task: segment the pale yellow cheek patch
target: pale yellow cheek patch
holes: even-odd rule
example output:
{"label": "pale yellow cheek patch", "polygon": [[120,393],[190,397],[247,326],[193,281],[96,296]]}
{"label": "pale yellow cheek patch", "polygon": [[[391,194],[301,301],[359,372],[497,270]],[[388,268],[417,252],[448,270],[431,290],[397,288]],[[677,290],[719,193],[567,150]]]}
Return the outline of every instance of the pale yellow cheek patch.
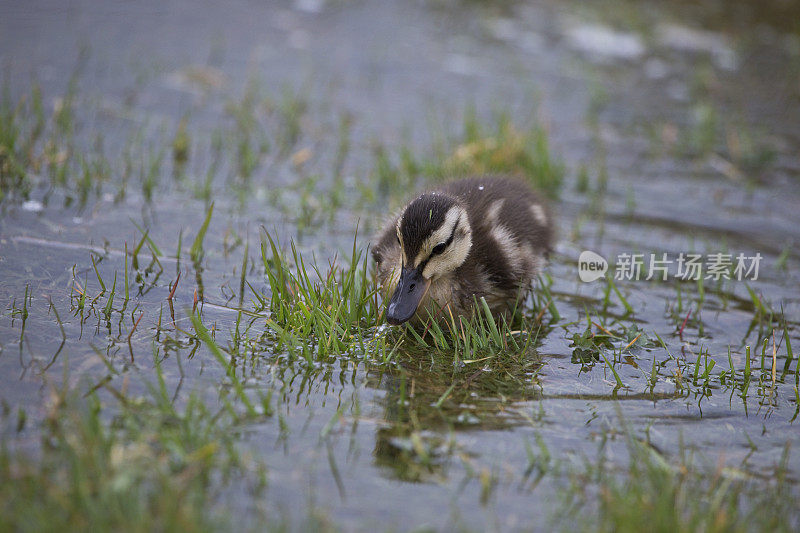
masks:
{"label": "pale yellow cheek patch", "polygon": [[436,279],[450,273],[463,264],[471,248],[472,240],[470,232],[465,232],[463,236],[458,237],[451,245],[446,252],[431,259],[423,271],[423,277],[430,279]]}

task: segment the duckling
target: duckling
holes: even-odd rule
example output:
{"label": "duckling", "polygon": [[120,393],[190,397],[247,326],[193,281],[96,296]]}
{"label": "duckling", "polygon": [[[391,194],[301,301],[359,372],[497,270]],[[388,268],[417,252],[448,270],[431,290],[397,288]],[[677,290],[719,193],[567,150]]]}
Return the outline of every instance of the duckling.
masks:
{"label": "duckling", "polygon": [[381,232],[372,251],[384,299],[388,299],[386,318],[391,325],[399,325],[413,318],[419,322],[447,307],[456,315],[469,315],[476,301],[484,297],[493,314],[500,315],[513,308],[518,299],[527,295],[533,279],[541,269],[551,249],[552,230],[550,213],[538,197],[524,182],[516,179],[490,176],[468,178],[446,183],[415,198]]}

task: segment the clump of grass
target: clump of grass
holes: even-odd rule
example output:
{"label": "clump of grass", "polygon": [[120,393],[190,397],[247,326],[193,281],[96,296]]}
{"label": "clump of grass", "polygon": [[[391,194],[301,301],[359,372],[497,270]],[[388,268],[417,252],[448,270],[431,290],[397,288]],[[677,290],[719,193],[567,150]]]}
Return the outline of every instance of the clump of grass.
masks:
{"label": "clump of grass", "polygon": [[[651,530],[654,526],[660,531],[707,531],[711,532],[760,530],[781,531],[794,531],[797,526],[797,514],[792,496],[792,485],[785,480],[788,446],[766,489],[763,481],[747,477],[744,473],[720,465],[714,470],[702,469],[684,454],[676,465],[672,464],[652,446],[635,438],[629,433],[626,440],[629,457],[628,468],[621,473],[602,457],[598,463],[587,465],[587,471],[578,474],[566,496],[572,505],[564,505],[561,511],[581,516],[584,524],[581,529],[601,531],[633,531]],[[584,512],[575,513],[576,507],[589,507]]]}
{"label": "clump of grass", "polygon": [[276,109],[279,119],[279,131],[280,147],[282,155],[287,155],[300,139],[302,132],[302,119],[308,109],[309,104],[307,99],[302,93],[290,87],[286,87],[283,91],[282,95],[279,101],[271,106]]}
{"label": "clump of grass", "polygon": [[[373,169],[371,173],[371,181],[376,182],[379,193],[383,196],[389,195],[395,191],[406,190],[413,185],[417,177],[415,174],[416,165],[410,166],[394,163],[389,151],[386,147],[380,144],[375,144],[372,149],[373,153]],[[362,193],[368,201],[372,202],[376,199],[372,187],[363,187]],[[407,149],[406,153],[411,154]]]}
{"label": "clump of grass", "polygon": [[[572,338],[571,348],[573,346],[572,362],[588,366],[593,366],[595,362],[602,358],[606,366],[613,376],[615,383],[615,391],[625,386],[615,366],[623,353],[637,343],[642,338],[643,332],[631,337],[627,331],[622,335],[615,334],[595,323],[599,331],[594,334],[589,326],[582,334],[575,333]],[[608,356],[607,352],[611,352],[611,360]]]}
{"label": "clump of grass", "polygon": [[235,484],[257,493],[265,487],[265,467],[242,455],[237,448],[238,433],[233,429],[239,417],[224,407],[215,411],[193,394],[188,397],[180,409],[174,406],[157,365],[158,384],[151,387],[151,394],[136,398],[107,384],[104,389],[119,400],[109,423],[109,410],[94,393],[84,400],[74,391],[53,391],[41,432],[41,450],[38,459],[28,459],[23,453],[0,449],[0,526],[1,530],[170,530],[177,529],[195,531],[218,529],[231,524],[232,517],[225,511],[224,492]]}
{"label": "clump of grass", "polygon": [[176,168],[180,169],[184,167],[189,158],[191,145],[191,139],[187,127],[188,121],[186,117],[183,117],[180,121],[176,132],[172,142],[172,155]]}
{"label": "clump of grass", "polygon": [[742,120],[721,115],[719,111],[710,101],[704,99],[693,105],[691,124],[683,136],[682,151],[685,156],[707,158],[713,168],[731,180],[741,182],[750,186],[764,181],[777,156],[777,150],[768,135],[747,124]]}
{"label": "clump of grass", "polygon": [[479,122],[473,109],[468,109],[465,116],[463,139],[454,148],[441,167],[440,171],[444,176],[478,174],[505,174],[518,175],[526,178],[538,189],[552,197],[557,197],[563,182],[565,171],[564,165],[551,154],[547,131],[538,125],[525,129],[520,129],[513,124],[508,114],[502,114],[498,117],[493,131],[488,129]]}
{"label": "clump of grass", "polygon": [[37,170],[41,160],[36,156],[35,148],[44,130],[45,126],[41,92],[38,85],[34,85],[29,95],[26,95],[15,104],[12,99],[7,83],[0,98],[0,201],[10,192],[16,193],[25,198],[30,192],[32,185],[28,170]]}
{"label": "clump of grass", "polygon": [[[112,172],[111,165],[104,155],[104,151],[102,142],[102,138],[98,137],[91,157],[80,155],[75,158],[78,167],[75,173],[77,177],[75,185],[77,189],[78,203],[80,207],[86,206],[91,194],[99,195],[104,184],[109,181]],[[67,202],[71,201],[72,195],[67,195]]]}
{"label": "clump of grass", "polygon": [[267,324],[279,349],[286,349],[291,356],[300,356],[310,363],[343,354],[380,353],[383,360],[391,356],[381,336],[370,337],[366,332],[378,325],[380,314],[375,288],[370,276],[367,259],[356,247],[355,239],[348,267],[339,268],[335,258],[323,274],[315,263],[308,264],[295,247],[294,242],[290,243],[291,255],[287,257],[269,233],[264,229],[261,245],[261,256],[270,288],[270,296],[257,295],[259,312],[268,312]]}
{"label": "clump of grass", "polygon": [[753,131],[745,125],[733,122],[726,125],[726,149],[731,159],[750,181],[762,181],[766,172],[773,164],[777,156],[777,149],[770,145],[768,138],[765,134]]}
{"label": "clump of grass", "polygon": [[235,161],[234,166],[240,179],[246,183],[261,162],[262,156],[268,152],[270,147],[266,134],[261,125],[258,112],[263,100],[260,84],[258,80],[254,79],[249,81],[245,92],[240,101],[230,101],[226,107],[227,112],[234,119],[235,127],[232,132],[235,154]]}
{"label": "clump of grass", "polygon": [[483,362],[488,363],[498,357],[516,359],[522,358],[528,351],[537,336],[532,327],[527,324],[521,314],[511,313],[510,318],[493,316],[485,299],[475,300],[473,314],[468,317],[454,315],[448,306],[426,320],[424,329],[420,332],[410,326],[405,329],[416,341],[418,346],[429,351],[434,350],[458,363],[472,363]]}
{"label": "clump of grass", "polygon": [[[404,195],[417,186],[420,178],[431,181],[437,181],[473,175],[490,174],[512,175],[527,179],[536,189],[553,198],[557,197],[562,186],[565,173],[564,164],[550,152],[548,132],[538,124],[525,128],[516,126],[507,114],[501,114],[497,117],[493,128],[480,123],[472,107],[465,111],[464,125],[461,134],[453,140],[438,140],[432,153],[419,154],[407,146],[403,146],[395,152],[380,144],[373,146],[374,164],[371,179],[376,183],[380,196]],[[376,199],[373,190],[364,188],[360,193],[370,203]]]}
{"label": "clump of grass", "polygon": [[687,138],[688,142],[687,150],[696,154],[706,154],[712,151],[715,147],[717,140],[717,134],[719,119],[717,111],[712,105],[707,102],[700,102],[694,106],[692,110],[693,118],[693,124],[690,132]]}
{"label": "clump of grass", "polygon": [[606,333],[593,333],[589,326],[581,333],[574,333],[572,337],[572,342],[570,346],[573,348],[572,363],[592,364],[601,358],[601,351],[605,348],[614,348],[611,339],[611,335]]}

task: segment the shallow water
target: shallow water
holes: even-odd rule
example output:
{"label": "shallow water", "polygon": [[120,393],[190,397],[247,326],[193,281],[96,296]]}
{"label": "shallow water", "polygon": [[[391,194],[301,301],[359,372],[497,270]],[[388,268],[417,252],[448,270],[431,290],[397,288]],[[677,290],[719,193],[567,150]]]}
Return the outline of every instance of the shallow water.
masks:
{"label": "shallow water", "polygon": [[[47,383],[59,383],[67,360],[73,384],[89,391],[108,373],[95,351],[107,353],[118,371],[111,383],[131,377],[133,390],[152,378],[152,341],[178,271],[183,276],[175,294],[177,325],[186,324],[196,288],[204,295],[203,316],[226,339],[236,320],[244,243],[249,243],[247,280],[258,290],[267,290],[257,251],[260,225],[324,265],[337,250],[346,254],[358,226],[358,244],[366,246],[388,209],[401,205],[404,190],[381,191],[372,176],[376,146],[427,152],[440,138],[457,134],[471,105],[482,122],[491,123],[493,112],[507,112],[515,123],[541,122],[567,168],[567,182],[552,208],[558,219],[558,246],[548,270],[561,320],[548,329],[531,357],[535,365],[497,377],[476,367],[433,369],[429,359],[409,357],[389,368],[345,357],[309,369],[263,350],[242,370],[247,388],[272,388],[284,425],[271,420],[243,429],[242,443],[268,464],[270,504],[302,518],[309,505],[319,506],[344,528],[544,527],[557,490],[545,484],[530,488],[527,445],[540,440],[569,465],[596,459],[601,442],[613,461],[625,465],[624,427],[648,439],[669,459],[690,448],[704,463],[770,476],[788,446],[797,444],[796,361],[787,368],[784,329],[796,350],[800,345],[800,256],[794,244],[800,241],[800,37],[783,27],[775,11],[704,12],[682,5],[609,3],[606,10],[569,2],[517,4],[371,2],[217,3],[36,2],[4,4],[0,32],[0,62],[15,101],[38,80],[48,111],[62,104],[70,78],[75,78],[75,143],[89,154],[100,145],[113,163],[99,192],[93,187],[82,203],[77,186],[52,184],[43,173],[27,199],[11,190],[0,205],[0,300],[9,307],[0,318],[0,395],[11,411],[25,405],[30,422],[20,434],[8,420],[1,430],[13,447],[34,449]],[[579,282],[576,263],[582,250],[592,250],[611,260],[622,253],[761,253],[759,277],[748,286],[783,319],[750,329],[756,312],[745,282],[705,283],[701,320],[682,321],[700,293],[696,282],[617,281],[633,313],[613,294],[601,320],[616,333],[635,323],[650,338],[660,335],[674,359],[654,345],[633,348],[627,363],[617,364],[622,389],[602,362],[576,363],[571,338],[585,329],[587,309],[602,309],[606,284]],[[297,121],[276,111],[264,126],[270,148],[246,180],[225,160],[210,173],[214,212],[200,270],[187,252],[209,206],[198,190],[213,164],[214,130],[235,131],[229,111],[254,78],[276,108],[296,96],[306,104]],[[113,320],[91,317],[84,324],[71,313],[73,276],[99,291],[90,255],[94,251],[101,277],[121,281],[125,255],[143,239],[138,224],[163,253],[143,281],[131,283],[132,301],[114,305]],[[763,339],[771,366],[771,327],[776,327],[778,382],[740,399],[739,388],[676,386],[676,359],[693,371],[697,354],[707,349],[719,369],[744,367],[745,346],[751,346],[759,369]],[[160,339],[167,385],[175,390],[212,390],[224,375],[211,356],[176,329],[171,341]],[[326,212],[344,122],[349,125],[349,150],[340,167],[344,207]],[[192,143],[186,168],[173,165],[170,145],[181,118],[187,118]],[[149,202],[140,177],[165,143],[166,154]],[[408,452],[411,432],[421,435],[432,459],[426,466]],[[28,286],[31,298],[23,338],[18,309]],[[653,358],[665,362],[654,388],[647,383]],[[474,473],[485,471],[495,480],[487,497]],[[800,459],[793,449],[788,462],[789,478],[800,476]],[[438,407],[433,406],[455,380],[462,385]],[[131,173],[124,166],[126,147],[133,144]],[[582,166],[588,174],[587,192],[579,192]],[[139,257],[145,268],[153,255],[146,245]]]}

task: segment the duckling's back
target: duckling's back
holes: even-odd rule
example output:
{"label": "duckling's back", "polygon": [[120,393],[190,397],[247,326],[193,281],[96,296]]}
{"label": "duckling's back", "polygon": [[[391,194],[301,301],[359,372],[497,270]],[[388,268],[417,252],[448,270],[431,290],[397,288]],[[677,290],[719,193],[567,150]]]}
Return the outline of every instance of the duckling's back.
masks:
{"label": "duckling's back", "polygon": [[527,184],[518,179],[493,177],[476,177],[450,182],[438,189],[442,192],[455,197],[466,206],[473,232],[473,245],[469,256],[455,276],[473,286],[465,286],[463,292],[466,297],[471,292],[477,295],[484,293],[491,306],[493,299],[499,305],[513,296],[521,289],[526,288],[541,269],[552,246],[552,234],[551,217],[543,203]]}

